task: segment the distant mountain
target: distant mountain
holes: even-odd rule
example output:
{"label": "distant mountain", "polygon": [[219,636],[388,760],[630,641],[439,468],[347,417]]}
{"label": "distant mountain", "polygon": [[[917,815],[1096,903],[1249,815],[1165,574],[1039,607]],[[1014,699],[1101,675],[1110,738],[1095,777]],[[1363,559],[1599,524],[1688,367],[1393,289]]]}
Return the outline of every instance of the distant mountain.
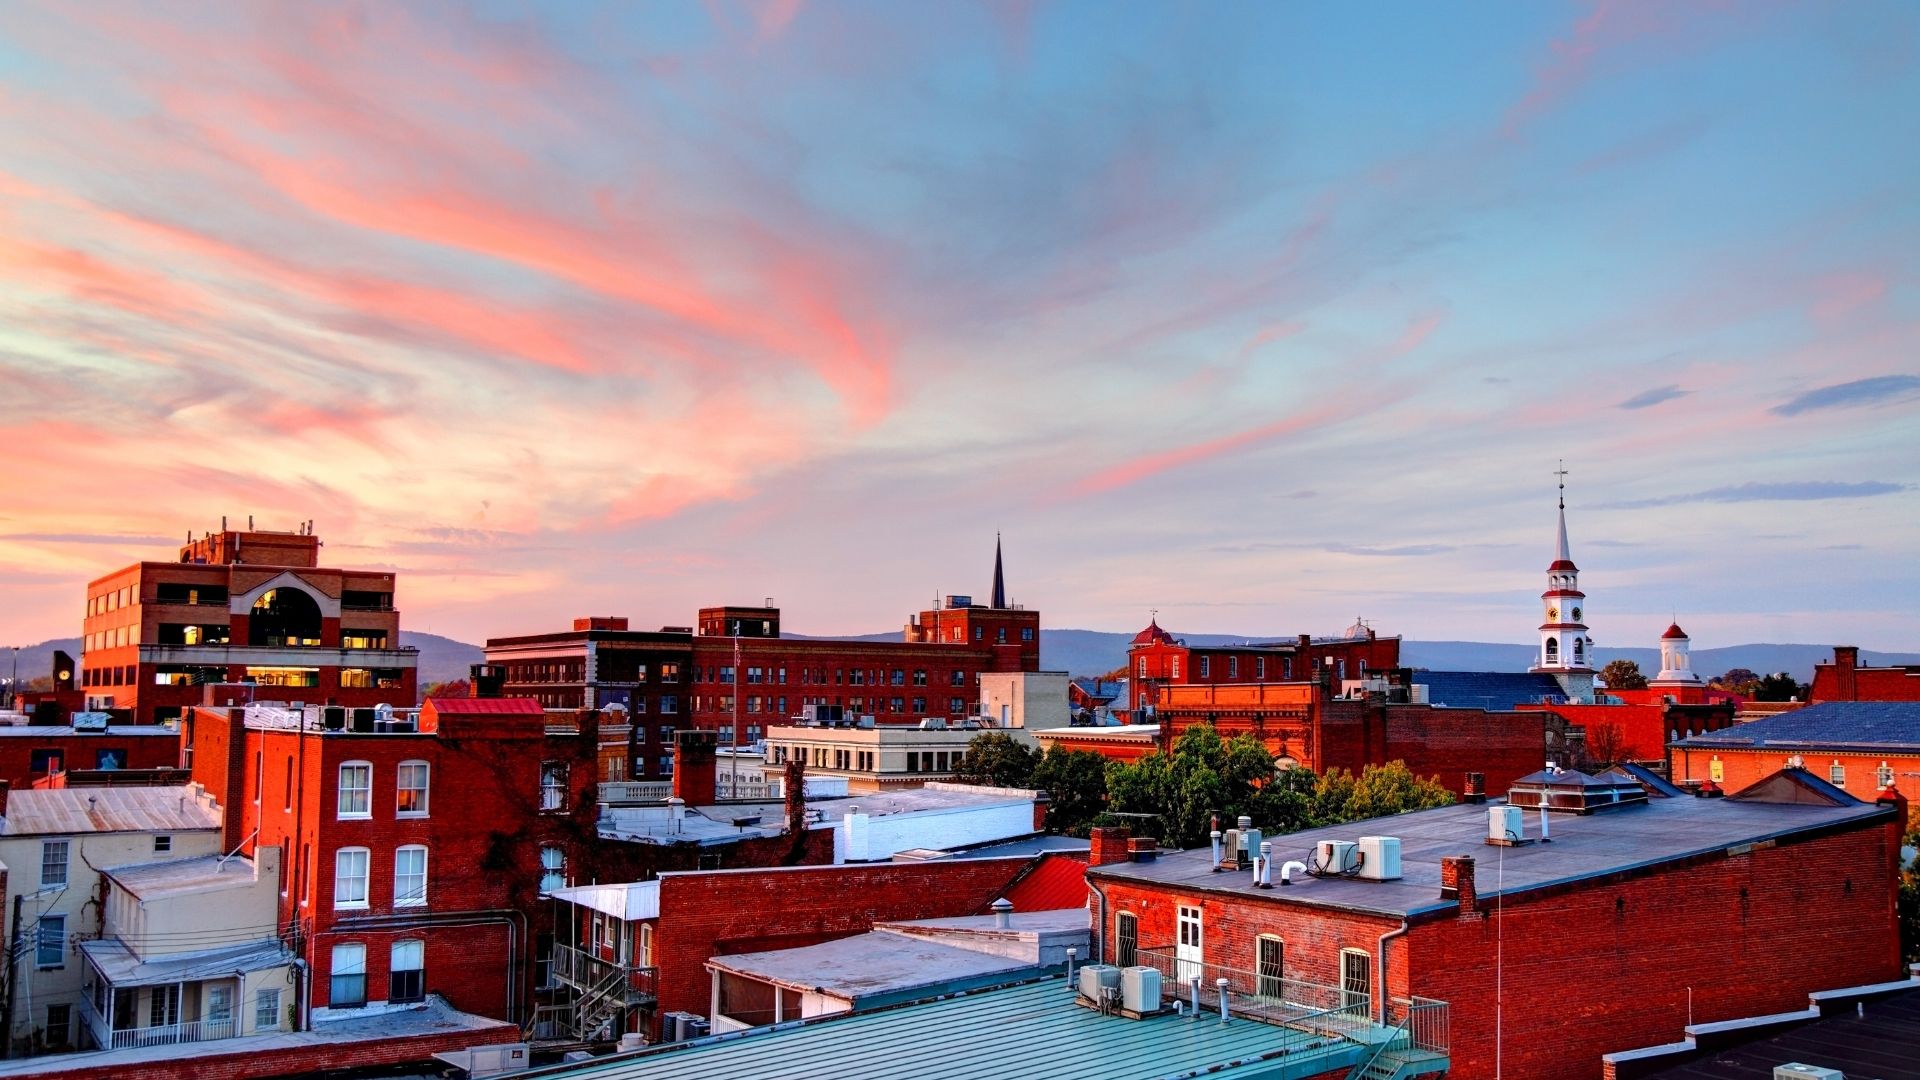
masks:
{"label": "distant mountain", "polygon": [[[400,634],[400,645],[419,649],[419,683],[422,688],[431,683],[463,678],[468,675],[468,667],[482,660],[483,652],[480,647],[434,634],[402,630]],[[21,647],[18,651],[18,671],[22,683],[51,674],[53,651],[64,650],[78,659],[80,652],[80,638],[63,638]],[[0,650],[0,677],[12,678],[14,660],[10,651]]]}

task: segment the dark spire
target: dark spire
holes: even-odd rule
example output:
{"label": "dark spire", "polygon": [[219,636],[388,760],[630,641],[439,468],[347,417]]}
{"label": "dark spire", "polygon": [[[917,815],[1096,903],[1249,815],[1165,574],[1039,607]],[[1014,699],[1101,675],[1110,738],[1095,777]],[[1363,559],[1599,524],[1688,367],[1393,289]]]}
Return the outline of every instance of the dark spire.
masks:
{"label": "dark spire", "polygon": [[996,545],[990,607],[997,609],[1007,608],[1001,550],[1000,536],[996,532]]}

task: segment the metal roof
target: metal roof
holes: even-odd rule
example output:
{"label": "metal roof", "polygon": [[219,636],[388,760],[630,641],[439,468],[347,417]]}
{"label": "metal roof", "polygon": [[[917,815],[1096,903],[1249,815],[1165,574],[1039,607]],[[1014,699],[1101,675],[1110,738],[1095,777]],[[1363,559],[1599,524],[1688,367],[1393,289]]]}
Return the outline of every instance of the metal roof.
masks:
{"label": "metal roof", "polygon": [[1409,678],[1413,684],[1427,686],[1427,704],[1458,708],[1477,708],[1489,711],[1512,711],[1519,704],[1547,703],[1564,704],[1568,701],[1565,691],[1553,676],[1541,673],[1494,672],[1415,671]]}
{"label": "metal roof", "polygon": [[1234,1080],[1341,1072],[1359,1060],[1360,1045],[1342,1040],[1321,1050],[1298,1049],[1284,1057],[1273,1056],[1298,1042],[1300,1032],[1244,1018],[1223,1024],[1211,1014],[1195,1019],[1165,1013],[1141,1020],[1105,1015],[1078,1005],[1064,978],[1054,976],[1018,985],[968,992],[926,1002],[757,1029],[669,1046],[628,1057],[532,1072],[524,1075],[606,1080],[815,1080],[821,1077],[856,1076],[870,1080],[1121,1080],[1130,1078],[1206,1076]]}
{"label": "metal roof", "polygon": [[657,918],[659,914],[659,880],[641,882],[578,886],[554,890],[548,894],[553,898],[578,905],[626,921],[632,921]]}
{"label": "metal roof", "polygon": [[1680,748],[1799,749],[1866,747],[1889,751],[1920,752],[1920,702],[1826,702],[1678,740],[1673,745]]}
{"label": "metal roof", "polygon": [[[1159,855],[1153,862],[1117,862],[1088,869],[1087,878],[1119,878],[1240,896],[1269,903],[1338,908],[1398,918],[1450,909],[1456,901],[1440,898],[1440,859],[1464,854],[1477,859],[1476,889],[1482,900],[1643,868],[1771,839],[1886,820],[1892,811],[1859,801],[1796,769],[1762,782],[1786,785],[1784,790],[1751,799],[1659,798],[1589,816],[1553,815],[1550,842],[1511,847],[1487,845],[1488,806],[1464,804],[1272,836],[1274,858],[1306,860],[1321,839],[1354,841],[1365,834],[1400,838],[1402,878],[1391,881],[1297,875],[1290,886],[1255,890],[1248,871],[1214,873],[1207,849]],[[1525,813],[1526,837],[1539,838],[1539,814]]]}
{"label": "metal roof", "polygon": [[154,899],[172,894],[197,892],[253,884],[257,879],[253,860],[237,856],[208,855],[199,857],[113,867],[102,871],[129,894],[140,899]]}
{"label": "metal roof", "polygon": [[173,832],[220,829],[223,819],[218,805],[198,784],[172,787],[107,787],[32,789],[13,792],[7,800],[5,818],[0,820],[0,835],[49,835],[118,832]]}
{"label": "metal roof", "polygon": [[1031,960],[1002,956],[900,934],[875,931],[806,947],[714,957],[706,963],[709,968],[803,991],[817,992],[857,1003],[903,994],[919,997],[1040,974]]}
{"label": "metal roof", "polygon": [[80,947],[92,965],[116,988],[177,983],[228,977],[240,972],[255,972],[293,964],[293,956],[277,939],[269,937],[251,942],[204,951],[159,956],[150,960],[143,960],[117,939],[99,939],[80,942]]}

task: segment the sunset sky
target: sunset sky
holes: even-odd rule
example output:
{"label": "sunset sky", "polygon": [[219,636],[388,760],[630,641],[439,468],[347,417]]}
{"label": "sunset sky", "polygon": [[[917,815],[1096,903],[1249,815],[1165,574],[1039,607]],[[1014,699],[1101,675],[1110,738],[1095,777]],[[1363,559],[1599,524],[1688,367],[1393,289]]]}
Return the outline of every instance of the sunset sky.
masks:
{"label": "sunset sky", "polygon": [[231,520],[283,528],[314,519],[329,564],[398,569],[404,626],[468,639],[558,629],[574,614],[628,614],[638,626],[689,623],[701,603],[777,601],[802,633],[886,631],[941,592],[986,593],[995,533],[1005,536],[1009,589],[1052,627],[1136,630],[1154,608],[1174,630],[1270,635],[1336,631],[1358,616],[1407,637],[1530,641],[1552,543],[1555,460],[1567,460],[1570,530],[1599,645],[1650,646],[1675,614],[1701,648],[1760,640],[1920,648],[1920,4],[1822,4],[724,3],[51,5],[0,3],[0,645],[79,633],[85,580]]}

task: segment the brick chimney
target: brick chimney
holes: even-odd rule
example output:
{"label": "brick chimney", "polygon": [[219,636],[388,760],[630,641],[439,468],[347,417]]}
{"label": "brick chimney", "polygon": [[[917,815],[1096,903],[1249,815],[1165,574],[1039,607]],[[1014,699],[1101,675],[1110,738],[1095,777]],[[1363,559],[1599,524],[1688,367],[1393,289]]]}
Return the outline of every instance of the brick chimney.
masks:
{"label": "brick chimney", "polygon": [[1130,857],[1129,847],[1130,829],[1125,826],[1094,827],[1090,836],[1091,843],[1089,865],[1095,866],[1128,861]]}
{"label": "brick chimney", "polygon": [[1446,899],[1456,899],[1462,915],[1470,915],[1476,912],[1477,894],[1475,879],[1475,859],[1470,856],[1448,856],[1441,859],[1441,898]]}
{"label": "brick chimney", "polygon": [[0,780],[0,817],[4,817],[6,812],[8,796],[10,791],[10,781]]}
{"label": "brick chimney", "polygon": [[785,763],[783,777],[784,808],[788,831],[796,835],[802,833],[806,826],[805,781],[805,763],[797,757]]}
{"label": "brick chimney", "polygon": [[1033,832],[1044,832],[1051,800],[1050,794],[1043,790],[1037,792],[1033,801]]}
{"label": "brick chimney", "polygon": [[1470,771],[1465,774],[1465,779],[1462,802],[1468,804],[1481,805],[1487,802],[1484,773]]}
{"label": "brick chimney", "polygon": [[716,751],[719,733],[713,731],[683,730],[675,733],[676,754],[672,790],[674,796],[681,799],[689,806],[710,805],[716,801]]}
{"label": "brick chimney", "polygon": [[1856,674],[1859,658],[1859,648],[1855,646],[1835,646],[1834,651],[1834,660],[1836,685],[1835,692],[1836,700],[1851,701],[1858,700],[1857,678]]}
{"label": "brick chimney", "polygon": [[1905,835],[1911,824],[1909,802],[1905,796],[1895,785],[1890,783],[1878,792],[1875,799],[1876,805],[1895,809],[1897,813],[1893,825],[1893,838],[1891,846],[1894,853],[1895,871],[1897,875],[1903,862],[1901,850]]}
{"label": "brick chimney", "polygon": [[1157,838],[1151,837],[1132,837],[1127,840],[1127,848],[1128,858],[1134,862],[1152,862],[1157,859],[1158,849]]}

